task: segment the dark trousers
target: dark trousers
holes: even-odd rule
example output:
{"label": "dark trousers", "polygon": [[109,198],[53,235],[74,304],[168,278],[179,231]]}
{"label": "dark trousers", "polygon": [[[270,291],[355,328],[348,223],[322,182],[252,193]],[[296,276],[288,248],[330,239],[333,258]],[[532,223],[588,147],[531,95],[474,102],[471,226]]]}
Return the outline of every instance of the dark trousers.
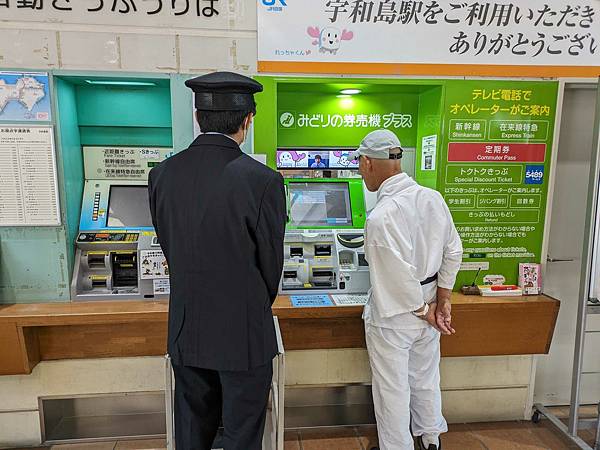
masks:
{"label": "dark trousers", "polygon": [[267,406],[272,377],[272,363],[247,371],[219,371],[174,365],[175,383],[175,441],[177,450],[210,450],[222,419],[224,429],[223,442],[224,450],[261,450]]}

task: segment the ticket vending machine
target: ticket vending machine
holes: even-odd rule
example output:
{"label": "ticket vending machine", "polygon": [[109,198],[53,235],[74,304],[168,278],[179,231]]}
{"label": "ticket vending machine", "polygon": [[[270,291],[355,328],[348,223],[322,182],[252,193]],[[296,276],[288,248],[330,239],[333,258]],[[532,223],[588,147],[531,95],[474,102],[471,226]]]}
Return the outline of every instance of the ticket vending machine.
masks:
{"label": "ticket vending machine", "polygon": [[71,288],[73,300],[136,300],[169,298],[169,273],[167,264],[152,225],[148,196],[147,180],[150,169],[172,154],[172,148],[84,147],[85,181],[79,229],[75,244],[75,262]]}
{"label": "ticket vending machine", "polygon": [[366,218],[363,184],[361,179],[333,179],[285,179],[288,214],[288,221],[284,244],[284,268],[280,286],[280,294],[362,294],[367,292],[370,286],[369,273],[364,251],[364,226]]}

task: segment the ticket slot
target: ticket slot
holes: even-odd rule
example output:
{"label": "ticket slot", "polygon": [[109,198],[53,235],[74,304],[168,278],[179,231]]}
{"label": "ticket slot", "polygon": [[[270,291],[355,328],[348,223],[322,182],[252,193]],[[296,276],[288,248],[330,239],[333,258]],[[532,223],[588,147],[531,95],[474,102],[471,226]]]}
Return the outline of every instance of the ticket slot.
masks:
{"label": "ticket slot", "polygon": [[117,288],[122,287],[137,287],[138,281],[137,252],[113,252],[111,255],[111,261],[113,281],[113,287]]}
{"label": "ticket slot", "polygon": [[331,256],[332,254],[332,246],[330,245],[322,245],[316,244],[315,247],[315,256]]}
{"label": "ticket slot", "polygon": [[101,269],[106,268],[107,264],[107,252],[88,252],[87,257],[87,266],[91,269]]}

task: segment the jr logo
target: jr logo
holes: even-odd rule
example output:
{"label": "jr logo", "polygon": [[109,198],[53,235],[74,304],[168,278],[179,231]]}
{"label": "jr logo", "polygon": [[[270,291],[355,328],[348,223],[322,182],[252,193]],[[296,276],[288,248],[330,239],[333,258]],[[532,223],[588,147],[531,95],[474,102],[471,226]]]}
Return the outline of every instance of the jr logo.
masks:
{"label": "jr logo", "polygon": [[264,6],[274,6],[278,3],[282,6],[287,6],[286,1],[287,0],[261,0]]}

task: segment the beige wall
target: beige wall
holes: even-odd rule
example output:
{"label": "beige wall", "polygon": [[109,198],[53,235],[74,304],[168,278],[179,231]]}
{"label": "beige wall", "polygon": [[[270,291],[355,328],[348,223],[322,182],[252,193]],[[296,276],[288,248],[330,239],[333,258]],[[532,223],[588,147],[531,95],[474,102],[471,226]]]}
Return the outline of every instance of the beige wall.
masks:
{"label": "beige wall", "polygon": [[[233,70],[244,73],[255,73],[257,56],[256,39],[256,13],[255,0],[219,0],[218,5],[220,13],[218,18],[194,20],[193,15],[148,23],[148,16],[138,15],[139,19],[125,19],[121,16],[107,14],[98,19],[99,24],[84,23],[95,17],[85,13],[79,17],[64,14],[57,16],[46,10],[38,12],[15,9],[14,1],[10,10],[1,9],[2,19],[0,26],[0,68],[60,69],[79,70],[101,70],[139,72],[170,72],[195,73],[216,70]],[[165,7],[172,2],[163,1]]]}
{"label": "beige wall", "polygon": [[[159,357],[143,357],[41,362],[29,376],[0,376],[0,447],[36,446],[42,442],[38,401],[39,397],[121,393],[130,392],[150,392],[164,389],[164,359]],[[442,363],[442,383],[445,415],[450,422],[466,422],[523,419],[529,415],[530,407],[528,403],[532,357],[526,356],[511,357],[461,358],[444,359]],[[368,383],[370,376],[366,351],[358,350],[296,351],[286,353],[286,383],[288,387],[343,384],[348,383]]]}

